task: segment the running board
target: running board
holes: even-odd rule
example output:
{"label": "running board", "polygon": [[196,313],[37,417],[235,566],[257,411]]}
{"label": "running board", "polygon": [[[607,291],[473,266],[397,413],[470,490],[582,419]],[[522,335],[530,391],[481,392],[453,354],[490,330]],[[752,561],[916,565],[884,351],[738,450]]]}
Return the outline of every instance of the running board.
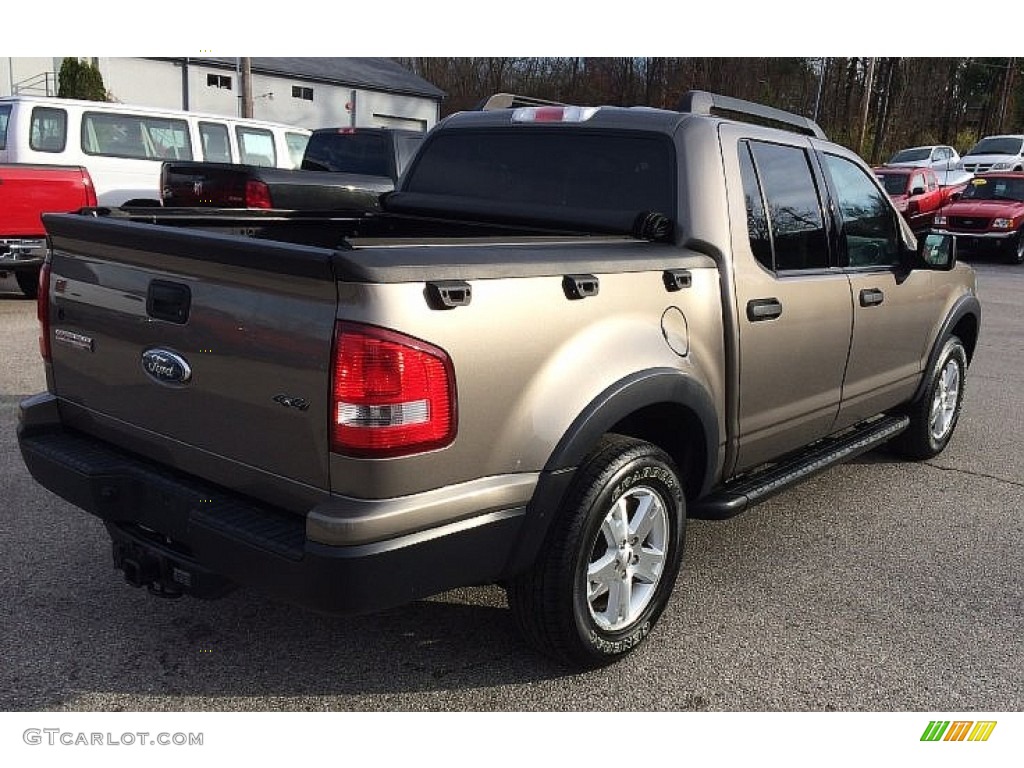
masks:
{"label": "running board", "polygon": [[731,517],[822,470],[866,452],[890,440],[905,430],[910,422],[907,416],[887,416],[855,428],[837,437],[819,441],[804,451],[764,470],[730,483],[690,506],[689,517],[701,519],[723,519]]}

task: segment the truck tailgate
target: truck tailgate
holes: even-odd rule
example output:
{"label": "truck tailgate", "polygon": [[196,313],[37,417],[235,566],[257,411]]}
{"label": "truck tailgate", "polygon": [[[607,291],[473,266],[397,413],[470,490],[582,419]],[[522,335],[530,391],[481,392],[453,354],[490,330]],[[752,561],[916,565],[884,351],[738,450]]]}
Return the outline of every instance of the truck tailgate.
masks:
{"label": "truck tailgate", "polygon": [[[50,336],[52,351],[52,383],[65,423],[101,437],[112,434],[135,450],[244,492],[257,489],[261,474],[308,488],[312,497],[328,488],[328,429],[329,367],[337,299],[328,250],[79,216],[57,215],[44,217],[53,248],[50,285]],[[279,502],[299,508],[305,500],[295,493]]]}
{"label": "truck tailgate", "polygon": [[39,211],[70,212],[92,203],[86,189],[87,184],[91,185],[81,167],[75,166],[46,166],[26,164],[0,165],[0,209],[3,213],[0,223],[0,235],[41,236],[45,233]]}

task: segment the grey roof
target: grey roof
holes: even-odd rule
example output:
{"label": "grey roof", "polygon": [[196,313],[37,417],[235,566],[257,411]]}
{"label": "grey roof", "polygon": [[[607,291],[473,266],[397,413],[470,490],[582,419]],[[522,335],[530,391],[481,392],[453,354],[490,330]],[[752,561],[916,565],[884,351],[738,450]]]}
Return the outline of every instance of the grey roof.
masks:
{"label": "grey roof", "polygon": [[[446,96],[445,92],[431,83],[406,69],[392,59],[379,57],[252,57],[251,66],[254,73],[269,74],[353,87],[361,87],[390,93],[419,96],[440,101]],[[193,62],[236,68],[237,58],[189,58]]]}

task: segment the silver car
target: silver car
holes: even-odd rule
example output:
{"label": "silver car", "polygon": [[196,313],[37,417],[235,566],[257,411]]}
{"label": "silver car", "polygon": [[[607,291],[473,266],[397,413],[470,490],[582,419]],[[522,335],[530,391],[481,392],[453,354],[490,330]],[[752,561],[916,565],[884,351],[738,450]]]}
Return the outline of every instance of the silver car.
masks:
{"label": "silver car", "polygon": [[902,149],[895,153],[885,165],[897,167],[928,167],[935,171],[942,186],[947,186],[965,183],[973,176],[969,169],[965,169],[962,158],[953,147],[946,145],[927,145]]}

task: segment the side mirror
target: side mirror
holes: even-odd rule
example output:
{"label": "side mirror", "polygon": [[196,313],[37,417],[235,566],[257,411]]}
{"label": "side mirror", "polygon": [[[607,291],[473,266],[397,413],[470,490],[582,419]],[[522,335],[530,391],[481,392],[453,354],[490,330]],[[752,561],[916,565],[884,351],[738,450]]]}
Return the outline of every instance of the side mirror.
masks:
{"label": "side mirror", "polygon": [[911,190],[910,195],[911,197],[916,196],[922,195],[926,192],[924,187],[915,187]]}
{"label": "side mirror", "polygon": [[960,200],[962,195],[961,192],[955,192],[950,195],[950,200],[955,201]]}
{"label": "side mirror", "polygon": [[952,234],[940,232],[927,232],[918,237],[918,245],[914,267],[918,269],[941,271],[948,271],[953,269],[956,263],[956,238]]}

